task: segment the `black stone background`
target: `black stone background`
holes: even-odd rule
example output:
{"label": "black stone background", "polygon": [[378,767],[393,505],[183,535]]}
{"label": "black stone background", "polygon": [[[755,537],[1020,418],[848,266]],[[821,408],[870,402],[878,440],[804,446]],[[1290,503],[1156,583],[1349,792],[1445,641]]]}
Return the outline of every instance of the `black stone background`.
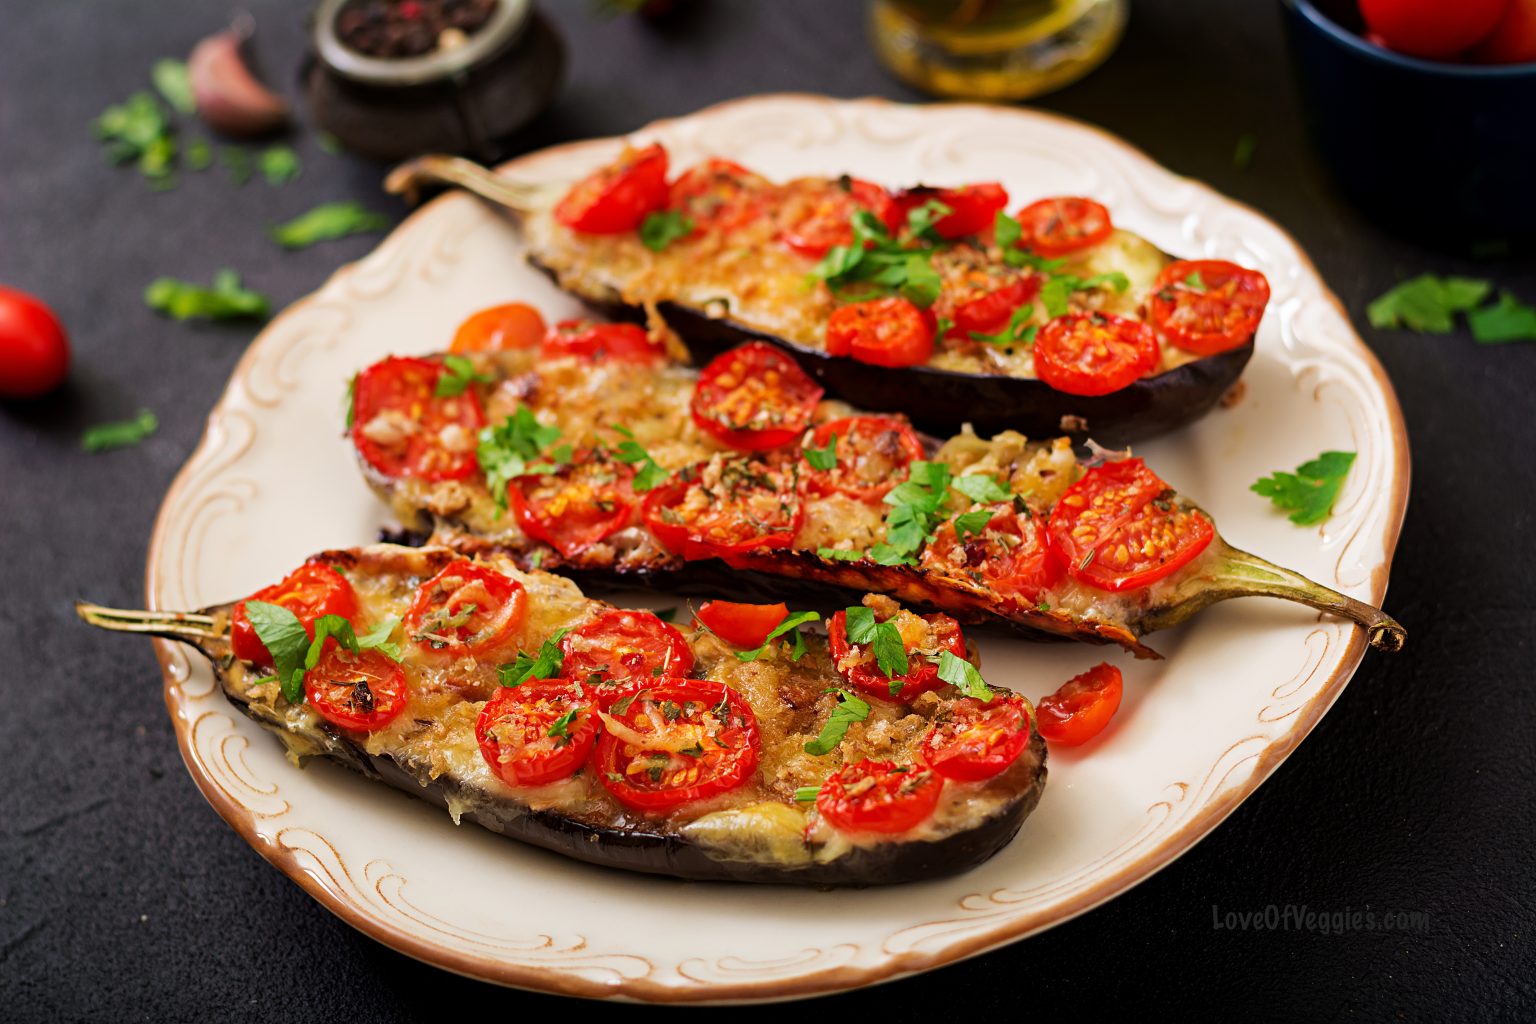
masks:
{"label": "black stone background", "polygon": [[[1533,1019],[1536,1007],[1532,688],[1534,459],[1530,385],[1536,378],[1536,346],[1477,347],[1468,336],[1423,337],[1366,328],[1365,303],[1401,278],[1427,269],[1488,275],[1536,301],[1536,263],[1463,264],[1370,227],[1336,197],[1305,138],[1273,3],[1247,0],[1136,0],[1128,36],[1106,68],[1039,105],[1105,126],[1172,168],[1262,209],[1298,236],[1388,369],[1408,417],[1414,458],[1411,505],[1392,577],[1389,607],[1412,631],[1400,657],[1370,654],[1337,705],[1280,771],[1207,839],[1171,867],[1112,903],[1036,938],[921,978],[778,1011],[827,1018],[945,1016],[963,1008],[978,1019],[1069,1019],[1088,1012],[1305,1019]],[[229,265],[284,306],[377,243],[362,237],[289,254],[275,249],[261,229],[323,201],[354,196],[383,211],[404,212],[379,192],[379,167],[321,153],[311,133],[299,137],[304,177],[279,190],[256,181],[235,190],[219,171],[190,176],[176,192],[152,194],[134,172],[106,167],[87,127],[99,110],[145,84],[154,58],[183,54],[227,14],[226,6],[185,0],[5,0],[0,5],[0,281],[44,296],[68,324],[77,358],[68,389],[41,403],[0,405],[0,652],[0,764],[0,1018],[11,1020],[402,1020],[494,1011],[512,1019],[576,1006],[457,978],[390,951],[341,923],[268,865],[207,807],[180,763],[150,646],[89,631],[73,620],[72,597],[137,605],[151,519],[254,327],[174,325],[143,307],[140,290],[157,274],[204,280]],[[623,131],[730,97],[782,89],[919,99],[880,71],[863,40],[862,3],[707,1],[677,26],[661,31],[634,19],[601,20],[586,1],[552,6],[574,57],[558,104],[521,140],[521,148]],[[1215,930],[1212,910],[1261,911],[1270,904],[1430,913],[1427,933]],[[251,0],[267,75],[294,95],[306,5],[298,0]],[[162,430],[139,448],[93,457],[76,449],[81,427],[147,406],[160,413]],[[1245,131],[1261,140],[1250,169],[1234,167],[1234,141]],[[1457,145],[1455,124],[1427,124],[1420,145]]]}

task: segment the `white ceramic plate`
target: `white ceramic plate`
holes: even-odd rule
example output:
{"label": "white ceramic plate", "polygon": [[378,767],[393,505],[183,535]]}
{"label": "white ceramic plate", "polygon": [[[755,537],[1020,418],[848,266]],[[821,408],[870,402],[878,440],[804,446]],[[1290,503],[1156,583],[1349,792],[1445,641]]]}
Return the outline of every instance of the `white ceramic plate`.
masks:
{"label": "white ceramic plate", "polygon": [[[177,646],[160,643],[167,698],[188,768],[210,802],[257,850],[340,917],[393,948],[460,973],[537,990],[661,1001],[755,1001],[847,989],[937,967],[1058,924],[1132,887],[1191,847],[1269,776],[1337,698],[1365,649],[1361,629],[1275,600],[1224,604],[1152,642],[1169,660],[1149,663],[1109,654],[1126,672],[1126,700],[1111,728],[1085,751],[1053,751],[1044,799],[1013,844],[971,874],[902,888],[825,892],[661,880],[583,866],[450,821],[438,810],[324,764],[300,771],[284,761],[278,745],[224,703],[206,666]],[[1051,194],[1089,194],[1108,204],[1117,222],[1180,256],[1226,257],[1266,272],[1274,290],[1241,401],[1185,431],[1139,449],[1163,477],[1211,510],[1228,540],[1373,604],[1381,601],[1409,485],[1406,434],[1390,385],[1309,262],[1285,233],[1257,213],[1165,170],[1104,132],[1038,112],[976,106],[908,106],[792,95],[750,98],[644,128],[634,138],[665,142],[677,167],[723,153],[771,176],[848,172],[891,184],[1002,180],[1016,200]],[[558,318],[576,307],[522,262],[515,229],[474,199],[455,192],[414,213],[379,249],[276,318],[250,348],[211,417],[205,438],[165,498],[147,565],[148,601],[155,608],[195,608],[239,597],[279,577],[313,551],[371,541],[387,515],[361,483],[340,430],[345,383],[355,370],[388,354],[440,350],[465,315],[494,303],[526,299]],[[1299,529],[1246,489],[1253,480],[1334,448],[1360,453],[1332,519],[1321,528]],[[1105,656],[1108,649],[987,639],[981,644],[988,677],[1037,698]],[[606,138],[524,156],[507,169],[524,180],[567,180],[609,159],[622,140]]]}

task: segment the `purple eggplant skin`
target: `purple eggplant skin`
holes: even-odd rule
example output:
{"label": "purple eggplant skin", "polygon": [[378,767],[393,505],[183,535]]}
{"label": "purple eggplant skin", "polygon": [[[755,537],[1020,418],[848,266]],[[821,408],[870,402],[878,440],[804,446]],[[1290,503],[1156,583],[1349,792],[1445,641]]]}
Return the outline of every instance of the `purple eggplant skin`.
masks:
{"label": "purple eggplant skin", "polygon": [[[1078,396],[1059,391],[1037,379],[959,372],[920,366],[887,369],[795,344],[777,336],[673,302],[659,302],[656,310],[684,342],[695,365],[703,365],[723,352],[749,341],[765,341],[783,349],[833,396],[860,408],[904,412],[919,429],[945,437],[958,433],[967,422],[983,437],[1013,429],[1031,437],[1071,436],[1075,444],[1091,439],[1114,448],[1168,433],[1204,417],[1236,383],[1254,352],[1253,341],[1218,355],[1203,357],[1102,396]],[[645,324],[646,311],[613,298],[571,292],[600,315],[612,319]],[[560,284],[558,276],[532,256],[529,262]]]}

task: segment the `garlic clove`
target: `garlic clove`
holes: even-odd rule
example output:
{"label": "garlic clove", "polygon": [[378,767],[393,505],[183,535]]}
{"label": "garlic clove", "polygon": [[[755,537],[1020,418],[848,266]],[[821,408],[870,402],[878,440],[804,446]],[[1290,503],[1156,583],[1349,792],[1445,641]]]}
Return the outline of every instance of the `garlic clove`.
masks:
{"label": "garlic clove", "polygon": [[286,124],[289,118],[288,103],[258,79],[245,61],[241,46],[250,31],[232,27],[200,41],[188,59],[189,74],[199,116],[210,126],[221,133],[236,136],[256,136],[276,130]]}

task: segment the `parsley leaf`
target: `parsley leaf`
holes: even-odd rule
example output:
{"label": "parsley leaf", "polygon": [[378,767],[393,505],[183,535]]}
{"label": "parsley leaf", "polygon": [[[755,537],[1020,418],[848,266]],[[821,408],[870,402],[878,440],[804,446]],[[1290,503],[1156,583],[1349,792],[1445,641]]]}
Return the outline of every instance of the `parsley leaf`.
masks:
{"label": "parsley leaf", "polygon": [[906,230],[911,237],[937,242],[944,241],[934,228],[935,223],[954,212],[951,207],[937,200],[930,199],[914,209],[909,210],[906,223]]}
{"label": "parsley leaf", "polygon": [[641,493],[653,490],[669,477],[668,471],[653,459],[644,448],[635,441],[633,431],[616,424],[610,427],[625,438],[614,451],[614,457],[619,461],[626,464],[641,464],[631,484],[632,490]]}
{"label": "parsley leaf", "polygon": [[793,797],[794,801],[804,803],[813,802],[819,797],[822,786],[809,786],[807,787],[798,787],[795,791]]}
{"label": "parsley leaf", "polygon": [[1202,274],[1197,270],[1187,275],[1180,283],[1184,288],[1199,293],[1203,293],[1207,291],[1208,287],[1203,278]]}
{"label": "parsley leaf", "polygon": [[789,613],[765,638],[764,642],[752,650],[736,652],[736,657],[743,662],[754,661],[763,654],[774,640],[792,630],[796,630],[792,652],[792,659],[798,662],[805,652],[804,641],[797,628],[804,623],[821,620],[819,613],[812,611]]}
{"label": "parsley leaf", "polygon": [[115,164],[137,159],[140,172],[150,178],[166,178],[171,172],[176,149],[166,112],[150,92],[140,89],[122,103],[108,107],[93,123],[93,131],[97,138],[106,144],[108,158]]}
{"label": "parsley leaf", "polygon": [[1033,314],[1034,308],[1033,303],[1027,303],[1015,309],[1004,329],[996,334],[987,334],[975,331],[968,332],[970,339],[1000,346],[1027,345],[1033,344],[1039,326],[1026,323]]}
{"label": "parsley leaf", "polygon": [[549,738],[569,739],[569,729],[576,717],[584,709],[580,706],[571,708],[552,723],[546,734]]}
{"label": "parsley leaf", "polygon": [[1503,291],[1496,304],[1471,311],[1467,314],[1470,329],[1476,341],[1487,344],[1536,340],[1536,309],[1522,303],[1509,292]]}
{"label": "parsley leaf", "polygon": [[984,508],[958,515],[953,521],[958,540],[964,541],[967,537],[981,535],[993,517],[993,511]]}
{"label": "parsley leaf", "polygon": [[1251,484],[1250,490],[1270,499],[1278,508],[1294,510],[1288,518],[1297,525],[1314,525],[1327,519],[1345,478],[1356,456],[1354,452],[1327,451],[1320,454],[1318,458],[1300,465],[1294,474],[1278,471]]}
{"label": "parsley leaf", "polygon": [[1042,285],[1039,297],[1049,316],[1054,318],[1065,314],[1069,308],[1069,299],[1074,292],[1091,290],[1107,286],[1122,294],[1128,289],[1130,282],[1127,276],[1117,270],[1082,279],[1070,274],[1053,276]]}
{"label": "parsley leaf", "polygon": [[1485,280],[1455,277],[1442,278],[1432,274],[1424,274],[1399,284],[1372,302],[1367,308],[1367,317],[1372,326],[1379,329],[1406,327],[1415,331],[1440,334],[1449,333],[1454,329],[1454,313],[1470,311],[1480,304],[1491,292],[1492,284]]}
{"label": "parsley leaf", "polygon": [[290,146],[279,144],[262,150],[257,159],[258,168],[269,185],[280,186],[299,177],[302,167],[299,156]]}
{"label": "parsley leaf", "polygon": [[266,318],[270,310],[270,300],[264,295],[242,287],[238,273],[230,269],[222,269],[215,274],[211,288],[167,277],[156,279],[144,291],[144,301],[151,308],[176,320],[207,319]]}
{"label": "parsley leaf", "polygon": [[246,601],[246,614],[258,638],[263,644],[272,658],[275,672],[285,699],[292,704],[297,704],[303,695],[302,684],[304,667],[311,641],[302,623],[292,611],[279,605],[258,601]]}
{"label": "parsley leaf", "polygon": [[886,515],[886,542],[871,549],[870,555],[882,564],[898,564],[914,555],[931,536],[933,530],[944,517],[942,511],[948,499],[951,471],[946,463],[915,461],[910,464],[908,478],[890,491],[882,501],[893,508]]}
{"label": "parsley leaf", "polygon": [[816,552],[817,556],[824,559],[839,561],[858,561],[866,557],[866,553],[855,550],[837,549],[826,547],[819,547]]}
{"label": "parsley leaf", "polygon": [[979,474],[963,474],[953,479],[951,486],[976,502],[987,503],[1005,501],[1011,498],[1011,492],[1005,488],[991,475]]}
{"label": "parsley leaf", "polygon": [[462,394],[474,381],[491,382],[495,379],[493,375],[477,373],[472,360],[466,356],[455,354],[444,355],[443,363],[445,371],[438,379],[434,393],[436,397],[452,397]]}
{"label": "parsley leaf", "polygon": [[938,665],[938,675],[940,679],[957,686],[966,696],[989,702],[993,695],[976,666],[948,651],[941,651]]}
{"label": "parsley leaf", "polygon": [[639,232],[642,243],[649,249],[655,252],[662,252],[674,241],[685,238],[693,231],[695,225],[691,219],[673,210],[667,210],[649,213],[640,225]]}
{"label": "parsley leaf", "polygon": [[223,146],[219,153],[219,159],[229,175],[232,183],[237,187],[244,185],[250,178],[252,173],[250,157],[247,151],[238,147],[230,146]]}
{"label": "parsley leaf", "polygon": [[82,450],[92,453],[98,453],[139,444],[158,429],[158,419],[151,410],[142,410],[131,420],[103,423],[87,428],[82,434],[80,443]]}
{"label": "parsley leaf", "polygon": [[933,304],[942,289],[942,280],[931,264],[932,248],[911,249],[892,238],[881,221],[868,211],[860,209],[855,211],[850,221],[854,237],[850,245],[832,247],[811,272],[812,278],[823,280],[834,293],[853,291],[860,297],[899,294],[923,309]]}
{"label": "parsley leaf", "polygon": [[866,720],[870,712],[869,704],[845,690],[839,689],[840,702],[832,711],[817,738],[803,746],[805,752],[819,756],[829,753],[841,742],[852,723]]}
{"label": "parsley leaf", "polygon": [[401,622],[397,616],[381,620],[365,634],[357,638],[360,649],[377,649],[396,662],[401,661],[401,651],[399,645],[389,641]]}
{"label": "parsley leaf", "polygon": [[904,642],[894,621],[877,622],[871,609],[864,606],[851,606],[845,609],[845,628],[848,642],[859,645],[871,645],[876,658],[877,668],[891,681],[890,688],[892,696],[899,693],[904,683],[902,679],[911,669]]}
{"label": "parsley leaf", "polygon": [[156,88],[171,106],[180,114],[191,115],[196,112],[195,99],[186,62],[169,58],[165,58],[155,62],[151,70],[151,78]]}
{"label": "parsley leaf", "polygon": [[355,200],[323,204],[281,225],[270,228],[271,237],[285,248],[294,249],[306,248],[319,242],[337,239],[357,234],[381,231],[390,227],[389,217],[368,210]]}
{"label": "parsley leaf", "polygon": [[824,448],[807,447],[803,449],[803,455],[813,468],[824,471],[834,469],[837,463],[836,448],[838,437],[834,432],[831,438]]}
{"label": "parsley leaf", "polygon": [[542,643],[537,655],[531,655],[524,651],[519,650],[513,663],[499,666],[497,670],[500,685],[504,687],[515,687],[532,679],[547,679],[556,677],[560,672],[563,662],[563,653],[559,644],[570,629],[561,629]]}
{"label": "parsley leaf", "polygon": [[560,436],[560,428],[540,423],[530,408],[520,404],[515,412],[499,424],[486,426],[480,432],[477,449],[477,459],[485,473],[488,487],[500,508],[506,508],[506,487],[511,479],[532,472],[553,470],[553,464],[537,461]]}

